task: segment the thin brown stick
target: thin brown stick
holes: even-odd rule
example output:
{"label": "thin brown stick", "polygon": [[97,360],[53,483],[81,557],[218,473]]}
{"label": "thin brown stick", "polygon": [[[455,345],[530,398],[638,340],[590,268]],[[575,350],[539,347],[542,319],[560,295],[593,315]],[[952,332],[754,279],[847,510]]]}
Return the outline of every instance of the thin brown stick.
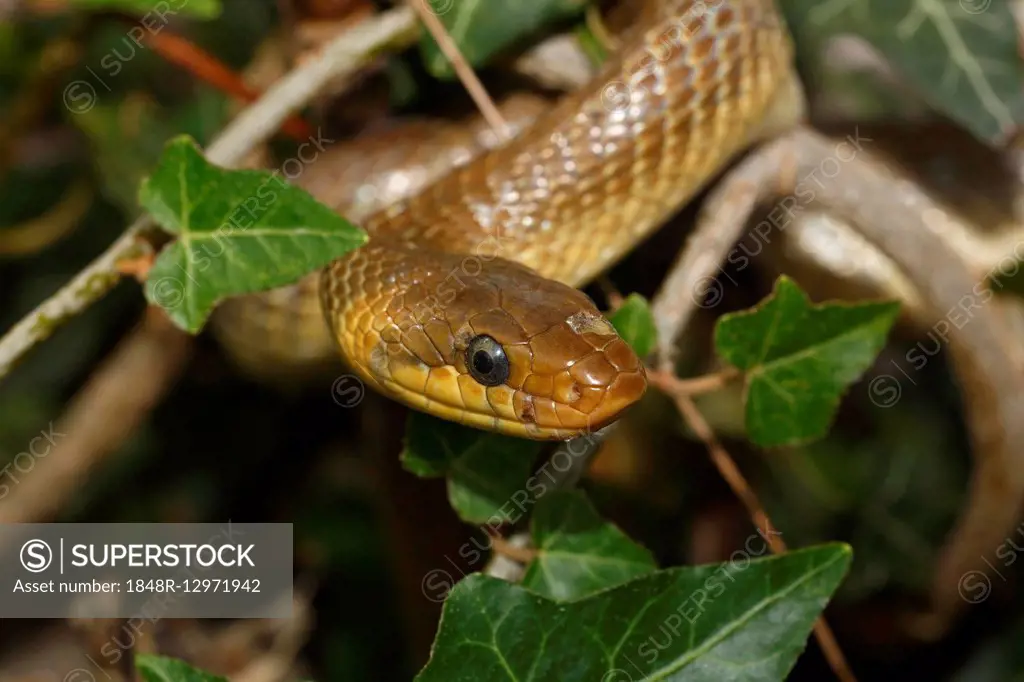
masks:
{"label": "thin brown stick", "polygon": [[[412,5],[450,62],[463,85],[492,129],[507,143],[515,134],[499,111],[493,100],[440,21],[428,5],[428,0],[410,0]],[[494,554],[525,565],[535,558],[536,551],[527,547],[519,547],[497,533],[490,533]],[[589,437],[585,456],[575,458],[576,464],[570,471],[576,474],[563,482],[566,487],[573,486],[601,442],[602,436],[597,433]],[[622,298],[606,278],[603,283],[612,287],[606,291],[613,308],[621,304]],[[492,560],[489,569],[495,565]],[[588,435],[580,438],[587,439]]]}
{"label": "thin brown stick", "polygon": [[[727,483],[746,508],[756,528],[769,530],[774,527],[759,499],[690,397],[684,394],[676,394],[674,399],[681,414],[688,425],[706,446],[711,460]],[[826,658],[837,677],[843,682],[856,682],[856,678],[824,617],[820,616],[816,622],[814,628],[815,635]],[[780,554],[786,552],[786,545],[778,534],[764,532],[764,537],[773,553]]]}
{"label": "thin brown stick", "polygon": [[[111,453],[117,449],[169,389],[184,366],[191,339],[173,326],[162,312],[151,308],[141,326],[122,342],[73,399],[55,430],[68,434],[45,459],[35,460],[33,471],[14,486],[0,500],[0,522],[41,522],[57,513],[67,494]],[[212,162],[227,166],[235,165],[335,75],[352,72],[365,61],[366,55],[394,41],[410,40],[415,34],[415,15],[405,8],[382,15],[333,41],[317,59],[293,70],[227,126],[205,152]],[[150,226],[147,217],[137,219],[119,239],[68,284],[0,338],[0,378],[34,345],[45,339],[64,319],[81,312],[127,274],[140,275],[152,251],[140,234]],[[134,268],[123,261],[138,258]]]}
{"label": "thin brown stick", "polygon": [[[316,58],[296,68],[264,92],[260,99],[238,115],[205,150],[207,158],[213,163],[223,166],[235,166],[254,148],[275,132],[289,116],[319,93],[325,84],[339,76],[353,73],[374,54],[387,46],[410,44],[417,34],[415,14],[407,9],[402,8],[381,14],[338,36],[320,51]],[[0,337],[0,378],[7,374],[15,364],[36,345],[47,339],[60,324],[83,311],[120,281],[117,265],[118,261],[147,253],[150,247],[140,235],[153,226],[147,216],[141,216],[115,242],[69,282]]]}
{"label": "thin brown stick", "polygon": [[428,0],[410,0],[410,4],[417,13],[451,64],[460,80],[491,127],[507,141],[513,137],[512,129],[504,119],[471,66],[466,60],[446,29],[428,4]]}
{"label": "thin brown stick", "polygon": [[[265,624],[258,621],[240,621],[241,623],[262,625],[264,630],[270,630],[272,639],[271,645],[265,652],[231,677],[236,682],[277,682],[288,679],[296,666],[299,653],[306,644],[313,629],[313,616],[310,595],[299,592],[293,596],[293,614],[291,618]],[[253,633],[254,639],[263,633],[258,630]]]}
{"label": "thin brown stick", "polygon": [[519,547],[511,543],[504,537],[496,533],[491,533],[492,548],[495,553],[522,564],[527,565],[536,558],[537,554],[536,550],[528,547]]}
{"label": "thin brown stick", "polygon": [[[493,550],[482,573],[486,575],[504,580],[510,583],[518,583],[523,579],[528,563],[520,561]],[[531,540],[529,531],[520,531],[502,539],[506,544],[518,550],[522,550],[529,547]]]}
{"label": "thin brown stick", "polygon": [[[146,39],[155,52],[168,61],[184,68],[191,74],[241,102],[250,103],[259,99],[260,93],[246,84],[242,77],[218,59],[189,40],[168,31],[149,34]],[[281,130],[297,141],[302,142],[315,133],[310,125],[298,114],[294,114],[281,124]]]}
{"label": "thin brown stick", "polygon": [[683,379],[667,372],[648,368],[648,378],[651,383],[663,391],[671,395],[693,396],[713,392],[723,388],[742,376],[741,372],[735,368],[730,367],[717,372],[697,377]]}
{"label": "thin brown stick", "polygon": [[0,498],[0,523],[18,523],[39,522],[50,519],[59,511],[69,493],[77,489],[100,462],[126,440],[177,379],[189,356],[191,337],[174,327],[165,314],[156,308],[149,308],[143,321],[135,331],[129,334],[91,377],[85,387],[79,391],[54,429],[57,439],[47,456],[34,459],[30,470],[18,475],[17,484],[5,479],[10,494]]}
{"label": "thin brown stick", "polygon": [[[923,304],[920,325],[951,328],[946,345],[961,392],[964,414],[970,431],[974,463],[965,504],[938,557],[931,589],[931,610],[943,629],[969,602],[962,597],[963,579],[992,570],[988,558],[1019,522],[1024,489],[1024,407],[1019,399],[1024,381],[1024,356],[997,296],[983,283],[987,276],[1002,271],[998,265],[980,277],[948,237],[949,233],[977,233],[910,177],[871,152],[873,141],[856,131],[845,138],[829,139],[808,128],[797,128],[754,151],[721,180],[704,203],[696,229],[653,304],[663,356],[670,363],[679,334],[700,305],[711,307],[721,302],[724,286],[735,284],[720,267],[744,233],[749,216],[759,203],[778,199],[780,168],[796,167],[797,190],[777,203],[791,216],[807,210],[824,210],[849,226],[896,265],[917,291]],[[969,324],[951,324],[954,313],[972,301]],[[841,166],[834,179],[823,178],[821,170],[830,161]]]}
{"label": "thin brown stick", "polygon": [[624,297],[609,277],[605,274],[598,276],[595,282],[604,294],[607,300],[610,310],[616,310],[621,306],[624,301]]}
{"label": "thin brown stick", "polygon": [[[717,468],[746,507],[758,528],[771,528],[771,522],[759,501],[686,392],[681,393],[675,398],[685,420],[706,445]],[[412,4],[443,51],[480,110],[495,131],[510,139],[510,130],[483,86],[425,0],[412,0]],[[857,682],[827,622],[820,616],[815,625],[815,634],[825,655],[838,678],[844,682]],[[677,390],[689,384],[688,390],[692,393],[694,388],[704,391],[718,389],[739,374],[734,370],[725,370],[719,374],[688,381],[672,377],[672,383]],[[525,564],[535,558],[535,550],[516,547],[497,534],[491,536],[495,553]],[[786,552],[786,546],[777,535],[765,533],[767,542],[774,553]]]}

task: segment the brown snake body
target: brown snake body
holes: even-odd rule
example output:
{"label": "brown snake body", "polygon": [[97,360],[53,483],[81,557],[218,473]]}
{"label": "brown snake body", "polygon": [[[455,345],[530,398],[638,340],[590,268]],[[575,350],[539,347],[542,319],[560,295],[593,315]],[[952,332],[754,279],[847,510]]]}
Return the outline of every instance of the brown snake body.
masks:
{"label": "brown snake body", "polygon": [[780,124],[776,111],[792,112],[792,50],[782,21],[771,0],[665,0],[647,23],[624,36],[625,47],[589,86],[562,101],[510,144],[488,151],[407,200],[379,212],[364,221],[371,243],[326,267],[319,286],[327,321],[346,361],[367,382],[406,405],[467,425],[535,439],[566,439],[604,426],[642,395],[646,386],[642,365],[586,296],[573,289],[616,262],[699,190],[734,155]]}
{"label": "brown snake body", "polygon": [[[565,438],[609,421],[642,393],[642,374],[633,357],[622,350],[588,299],[571,291],[616,261],[696,192],[740,150],[800,119],[802,101],[792,73],[789,40],[770,0],[722,0],[704,3],[675,0],[661,3],[649,22],[623,37],[626,46],[589,86],[570,96],[510,144],[475,158],[413,197],[375,212],[364,224],[372,235],[371,245],[332,265],[322,276],[324,306],[344,358],[373,386],[409,405],[462,423],[533,438]],[[1024,486],[1015,453],[1023,439],[1017,406],[1006,401],[1020,383],[1019,368],[989,331],[1000,323],[987,306],[951,338],[979,462],[967,511],[941,558],[935,585],[941,612],[955,608],[957,579],[992,551],[1015,521]],[[974,291],[985,272],[967,273],[944,243],[925,243],[927,228],[912,228],[911,202],[879,214],[868,209],[885,185],[899,193],[904,181],[891,179],[876,187],[852,167],[821,197],[846,205],[857,232],[896,261],[895,269],[853,264],[870,291],[900,294],[916,317],[931,323]],[[504,385],[484,387],[469,373],[465,355],[471,341],[484,333],[506,349],[511,371]],[[314,319],[322,313],[311,297],[319,283],[310,278],[270,303],[278,312],[305,301],[300,317]],[[217,325],[223,337],[246,316],[225,306]],[[331,337],[305,333],[309,357],[320,357]],[[901,272],[926,303],[889,286]],[[498,140],[479,140],[455,152],[466,160]],[[280,333],[294,338],[297,326],[275,314]],[[453,159],[437,157],[443,162],[409,185],[424,183]],[[813,171],[813,156],[799,160],[801,173]],[[780,246],[805,230],[795,225]],[[622,375],[630,377],[628,391],[615,384]],[[506,300],[495,292],[503,288],[516,292]],[[327,188],[306,187],[323,199]],[[948,263],[938,274],[930,263]]]}
{"label": "brown snake body", "polygon": [[[466,120],[428,119],[404,119],[381,129],[375,127],[347,143],[333,146],[293,182],[358,224],[368,216],[409,197],[448,172],[501,142],[501,138],[479,114]],[[211,320],[211,329],[242,372],[280,387],[301,385],[323,375],[327,369],[337,369],[338,349],[325,322],[319,294],[320,273],[313,273],[291,286],[228,299],[217,308]],[[515,135],[550,106],[544,98],[523,93],[512,95],[498,107]]]}

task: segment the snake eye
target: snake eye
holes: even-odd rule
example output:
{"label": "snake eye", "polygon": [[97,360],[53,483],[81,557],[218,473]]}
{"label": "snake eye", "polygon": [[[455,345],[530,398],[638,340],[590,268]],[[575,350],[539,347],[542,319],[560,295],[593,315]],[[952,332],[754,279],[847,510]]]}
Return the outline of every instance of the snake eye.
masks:
{"label": "snake eye", "polygon": [[508,379],[510,372],[509,361],[502,346],[492,337],[485,335],[474,337],[468,344],[466,360],[471,375],[476,381],[485,386],[494,386],[502,384]]}

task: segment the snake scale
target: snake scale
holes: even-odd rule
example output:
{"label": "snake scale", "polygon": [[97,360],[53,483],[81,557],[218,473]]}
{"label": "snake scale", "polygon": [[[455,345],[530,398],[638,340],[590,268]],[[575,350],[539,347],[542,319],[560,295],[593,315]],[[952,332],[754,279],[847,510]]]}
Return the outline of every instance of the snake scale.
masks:
{"label": "snake scale", "polygon": [[[564,439],[613,420],[645,391],[643,368],[585,296],[573,290],[613,264],[695,194],[734,157],[755,143],[793,126],[802,118],[803,98],[793,70],[790,40],[772,0],[648,0],[620,41],[622,47],[592,82],[547,111],[544,105],[505,106],[503,113],[519,134],[505,146],[482,123],[412,126],[372,143],[338,148],[326,172],[297,182],[369,230],[370,244],[293,287],[227,301],[213,318],[215,332],[247,370],[290,372],[337,351],[370,385],[412,407],[468,425],[535,439]],[[1017,392],[1011,362],[988,335],[998,311],[985,309],[952,345],[974,345],[957,373],[972,406],[968,414],[979,464],[972,476],[971,497],[938,562],[933,597],[940,612],[951,612],[961,605],[956,578],[969,574],[1015,520],[1024,482],[1017,480],[1015,406],[1005,402]],[[785,258],[791,268],[804,261],[823,272],[843,272],[842,297],[855,279],[864,297],[884,293],[901,297],[922,328],[973,288],[967,273],[925,307],[914,290],[932,290],[963,266],[951,261],[937,273],[933,265],[956,257],[954,249],[909,228],[918,221],[908,214],[897,231],[862,221],[859,227],[874,244],[847,240],[840,270],[802,236],[823,230],[799,220],[773,248],[798,249]],[[983,261],[1002,256],[1012,231],[969,243],[952,233],[940,236]],[[875,197],[880,188],[856,190],[859,175],[851,167],[843,177],[853,196]],[[1004,223],[971,204],[965,224]],[[895,264],[879,261],[873,246],[900,257]],[[903,171],[894,169],[888,185],[898,195]],[[894,196],[889,219],[902,214],[904,200]],[[961,188],[955,181],[934,195],[947,197]],[[974,359],[1004,367],[980,372]],[[917,140],[900,133],[893,144]],[[989,268],[971,263],[979,278]]]}
{"label": "snake scale", "polygon": [[508,144],[489,149],[408,199],[382,209],[362,221],[371,242],[325,268],[318,286],[327,323],[346,363],[368,384],[406,405],[469,426],[539,440],[562,440],[601,428],[644,394],[647,382],[641,362],[589,299],[576,289],[619,260],[697,192],[740,151],[785,123],[776,112],[793,112],[792,43],[772,0],[662,0],[622,37],[623,47],[590,85],[564,98]]}

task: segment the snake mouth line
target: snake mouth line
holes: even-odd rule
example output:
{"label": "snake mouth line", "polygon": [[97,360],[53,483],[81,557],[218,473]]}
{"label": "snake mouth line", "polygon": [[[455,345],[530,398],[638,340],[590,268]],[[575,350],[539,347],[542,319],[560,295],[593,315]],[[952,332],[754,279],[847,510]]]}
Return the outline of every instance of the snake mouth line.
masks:
{"label": "snake mouth line", "polygon": [[563,441],[597,431],[620,417],[625,410],[638,401],[645,394],[647,383],[643,368],[636,372],[623,373],[609,386],[609,390],[595,408],[588,413],[572,410],[579,415],[578,423],[552,425],[548,424],[542,425],[518,415],[511,417],[503,416],[493,411],[480,411],[452,401],[430,396],[420,390],[409,388],[391,379],[375,377],[376,382],[388,393],[401,402],[414,409],[470,427],[533,440],[552,441]]}
{"label": "snake mouth line", "polygon": [[[335,261],[321,276],[322,304],[344,359],[372,374],[375,386],[403,404],[464,425],[536,440],[559,440],[594,431],[615,420],[647,391],[642,363],[587,296],[576,288],[618,260],[658,227],[751,143],[795,122],[797,105],[790,106],[792,48],[781,17],[768,0],[727,0],[712,13],[690,14],[704,5],[693,0],[666,0],[665,12],[650,16],[649,30],[633,32],[599,76],[538,118],[523,135],[481,153],[446,175],[389,206],[375,209],[361,224],[372,237],[367,245]],[[665,47],[664,36],[677,36],[682,25],[688,36]],[[607,83],[622,83],[628,92],[607,94]],[[483,339],[474,349],[472,363],[465,354],[473,341]]]}

